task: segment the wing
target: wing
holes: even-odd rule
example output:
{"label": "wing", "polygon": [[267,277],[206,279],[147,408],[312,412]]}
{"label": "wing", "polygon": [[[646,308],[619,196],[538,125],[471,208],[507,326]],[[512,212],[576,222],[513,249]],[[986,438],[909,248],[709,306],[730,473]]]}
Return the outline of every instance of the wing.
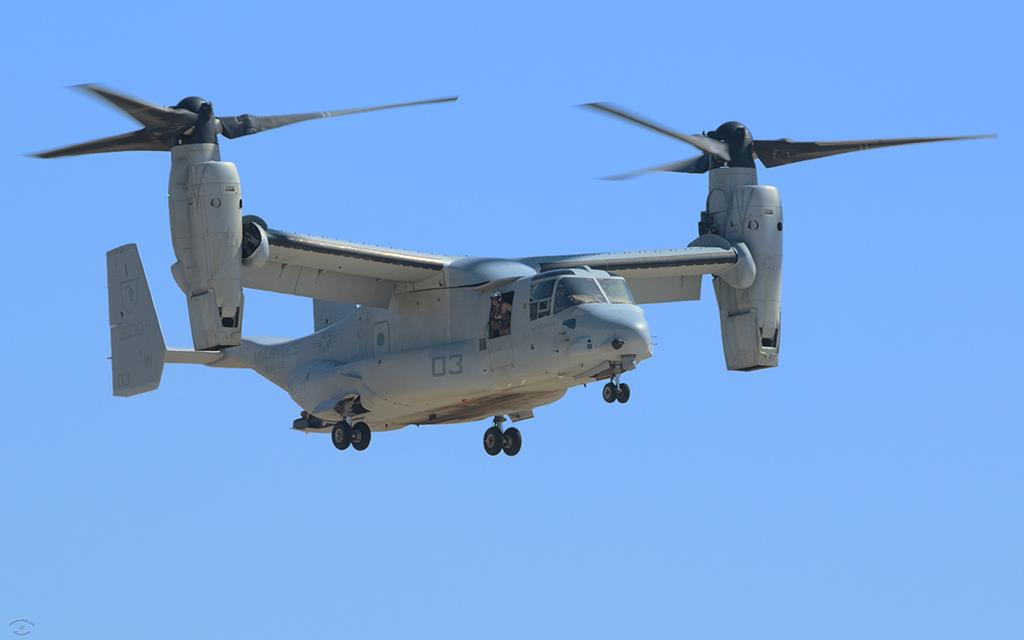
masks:
{"label": "wing", "polygon": [[557,256],[530,257],[521,260],[539,271],[567,268],[589,267],[608,271],[623,277],[628,281],[637,303],[651,303],[699,299],[701,276],[705,274],[719,275],[744,282],[752,281],[754,265],[746,246],[742,244],[732,245],[718,236],[702,236],[685,248],[630,252],[595,253]]}
{"label": "wing", "polygon": [[267,229],[266,233],[270,251],[269,261],[261,267],[244,269],[242,283],[244,287],[339,302],[386,307],[397,286],[408,285],[414,288],[444,287],[444,269],[454,258],[442,255],[414,252]]}
{"label": "wing", "polygon": [[[450,256],[394,249],[268,229],[266,233],[270,252],[269,260],[262,268],[244,268],[242,282],[244,287],[344,303],[386,307],[396,289],[415,290],[445,287],[448,267],[458,259]],[[720,275],[745,287],[753,280],[755,267],[746,246],[741,243],[733,245],[719,237],[707,235],[699,238],[686,248],[631,252],[596,253],[534,257],[502,262],[520,263],[539,271],[587,266],[615,273],[627,279],[638,303],[649,303],[700,299],[700,279],[703,274]]]}

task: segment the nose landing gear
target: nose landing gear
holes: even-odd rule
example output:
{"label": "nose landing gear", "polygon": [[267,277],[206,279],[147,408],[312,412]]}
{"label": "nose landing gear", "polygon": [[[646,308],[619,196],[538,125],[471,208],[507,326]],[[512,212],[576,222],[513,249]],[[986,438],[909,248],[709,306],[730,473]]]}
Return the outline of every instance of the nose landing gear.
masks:
{"label": "nose landing gear", "polygon": [[627,383],[619,383],[617,390],[617,394],[616,398],[619,403],[625,403],[629,401],[630,395],[630,389]]}
{"label": "nose landing gear", "polygon": [[624,404],[630,399],[630,389],[627,384],[619,382],[619,373],[615,373],[612,377],[611,381],[606,384],[602,390],[602,397],[606,403],[613,403],[617,401]]}
{"label": "nose landing gear", "polygon": [[494,421],[491,427],[485,431],[483,442],[485,451],[488,455],[495,456],[502,452],[509,456],[514,456],[520,451],[522,444],[522,439],[520,431],[514,427],[504,430],[500,427],[505,421],[505,416],[495,416]]}
{"label": "nose landing gear", "polygon": [[616,385],[610,382],[603,387],[602,392],[602,397],[606,403],[612,403],[616,400],[618,393]]}

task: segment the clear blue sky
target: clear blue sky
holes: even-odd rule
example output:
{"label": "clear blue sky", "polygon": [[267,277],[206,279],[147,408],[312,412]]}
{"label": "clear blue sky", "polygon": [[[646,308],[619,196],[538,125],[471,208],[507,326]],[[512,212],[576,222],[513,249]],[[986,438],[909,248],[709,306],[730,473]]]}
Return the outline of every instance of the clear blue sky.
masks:
{"label": "clear blue sky", "polygon": [[[1020,107],[1021,11],[1014,3],[782,3],[534,4],[361,3],[214,5],[133,2],[116,8],[88,3],[18,3],[8,8],[0,32],[3,66],[4,314],[0,497],[0,622],[27,617],[37,638],[376,637],[1015,638],[1024,633],[1024,436],[1021,429]],[[687,132],[741,119],[761,138],[830,139],[999,132],[1000,140],[879,150],[760,172],[762,181],[780,187],[787,223],[782,366],[754,374],[725,372],[714,299],[647,308],[657,354],[629,376],[631,404],[606,406],[595,386],[576,390],[523,425],[524,449],[517,459],[487,457],[480,444],[484,424],[416,428],[378,436],[365,454],[335,452],[327,438],[289,432],[296,410],[286,395],[251,372],[168,366],[159,392],[126,400],[110,397],[104,252],[125,242],[139,243],[169,344],[189,345],[185,303],[170,277],[165,154],[142,153],[40,161],[19,154],[130,130],[130,120],[64,86],[97,81],[164,105],[196,93],[213,101],[219,113],[288,113],[459,94],[459,103],[310,123],[223,144],[223,155],[240,167],[247,210],[284,229],[433,252],[514,255],[683,246],[694,236],[707,185],[703,177],[666,175],[610,184],[595,177],[690,155],[682,145],[571,106],[585,101],[614,100]],[[298,335],[312,324],[308,301],[251,294],[246,319],[249,335]]]}

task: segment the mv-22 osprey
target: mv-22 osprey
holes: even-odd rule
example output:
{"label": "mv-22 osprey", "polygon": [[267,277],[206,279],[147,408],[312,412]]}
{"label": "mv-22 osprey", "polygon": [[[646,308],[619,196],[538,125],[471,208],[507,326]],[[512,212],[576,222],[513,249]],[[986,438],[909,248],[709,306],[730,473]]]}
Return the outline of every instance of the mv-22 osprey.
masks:
{"label": "mv-22 osprey", "polygon": [[[754,159],[769,167],[877,147],[983,137],[975,136],[822,142],[753,139],[744,125],[730,121],[703,135],[685,135],[605,103],[584,105],[689,144],[701,152],[697,157],[616,177],[655,171],[708,174],[709,188],[696,239],[684,248],[517,258],[457,257],[383,248],[276,230],[259,217],[243,215],[241,183],[235,165],[221,160],[218,135],[231,139],[298,122],[404,106],[454,101],[448,98],[346,110],[276,116],[215,117],[211,102],[191,96],[170,107],[153,105],[92,84],[80,88],[111,103],[143,125],[138,131],[36,154],[44,158],[117,151],[170,150],[169,208],[172,243],[177,260],[170,271],[186,297],[194,350],[166,349],[137,248],[131,243],[107,253],[113,394],[129,396],[157,389],[165,362],[252,369],[288,392],[302,410],[293,429],[330,433],[335,448],[365,450],[373,433],[415,425],[463,423],[494,417],[482,440],[487,454],[517,455],[522,445],[520,430],[502,425],[533,417],[535,408],[559,400],[570,387],[607,379],[601,393],[605,402],[627,402],[631,391],[620,377],[652,354],[651,338],[641,305],[699,299],[703,275],[712,275],[727,369],[751,371],[778,366],[784,217],[777,188],[758,184]],[[292,340],[242,338],[244,288],[312,298],[314,333]]]}

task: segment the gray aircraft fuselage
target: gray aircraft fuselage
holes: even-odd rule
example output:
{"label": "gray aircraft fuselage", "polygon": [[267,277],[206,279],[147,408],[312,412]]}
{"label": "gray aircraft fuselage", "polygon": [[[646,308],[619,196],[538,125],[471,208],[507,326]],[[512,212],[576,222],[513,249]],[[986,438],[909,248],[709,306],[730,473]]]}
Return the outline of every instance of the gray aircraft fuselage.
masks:
{"label": "gray aircraft fuselage", "polygon": [[[240,347],[229,348],[217,366],[242,366],[256,371],[285,390],[307,412],[328,423],[341,419],[338,408],[346,399],[359,398],[351,416],[364,420],[374,430],[391,430],[413,424],[436,424],[471,421],[497,415],[509,415],[513,420],[530,417],[533,408],[559,400],[568,388],[611,376],[614,371],[627,371],[651,354],[651,339],[642,309],[633,303],[590,302],[561,307],[553,297],[562,281],[626,282],[605,272],[586,269],[569,269],[521,277],[496,289],[512,299],[508,334],[492,337],[488,330],[492,289],[450,288],[396,294],[387,310],[361,306],[341,320],[306,337],[285,341],[245,339]],[[531,288],[549,281],[551,294],[542,300],[531,300]],[[538,304],[546,304],[548,313],[535,309]]]}

